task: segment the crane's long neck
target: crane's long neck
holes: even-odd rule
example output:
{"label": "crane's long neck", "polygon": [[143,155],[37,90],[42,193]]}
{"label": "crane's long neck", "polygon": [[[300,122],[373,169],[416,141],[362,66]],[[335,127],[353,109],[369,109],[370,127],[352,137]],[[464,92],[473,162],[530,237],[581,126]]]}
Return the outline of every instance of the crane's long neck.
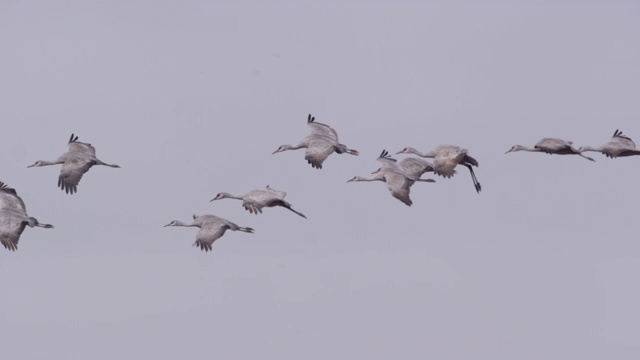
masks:
{"label": "crane's long neck", "polygon": [[579,150],[580,153],[587,151],[597,152],[601,152],[602,151],[602,147],[596,148],[588,146],[582,146]]}
{"label": "crane's long neck", "polygon": [[59,159],[52,161],[40,160],[39,163],[41,163],[37,166],[41,166],[54,165],[62,164],[66,161],[63,159]]}
{"label": "crane's long neck", "polygon": [[415,149],[412,148],[408,150],[408,152],[416,155],[421,157],[430,158],[436,158],[434,157],[438,154],[436,152],[432,150],[427,152],[422,153]]}
{"label": "crane's long neck", "polygon": [[378,171],[373,177],[367,178],[362,177],[358,176],[356,177],[349,181],[358,182],[367,182],[380,181],[384,181],[384,174],[381,172],[383,171]]}
{"label": "crane's long neck", "polygon": [[532,147],[534,148],[523,146],[519,146],[517,150],[518,151],[525,151],[534,152],[538,152],[543,151],[539,148]]}
{"label": "crane's long neck", "polygon": [[233,199],[244,200],[244,195],[238,195],[228,194],[229,193],[225,194],[225,198],[229,198]]}
{"label": "crane's long neck", "polygon": [[199,226],[194,223],[195,222],[190,223],[186,223],[181,221],[176,221],[176,222],[173,226],[193,227],[195,227]]}
{"label": "crane's long neck", "polygon": [[308,146],[308,142],[307,142],[304,140],[292,145],[289,145],[287,149],[285,150],[295,150],[303,148],[305,148]]}

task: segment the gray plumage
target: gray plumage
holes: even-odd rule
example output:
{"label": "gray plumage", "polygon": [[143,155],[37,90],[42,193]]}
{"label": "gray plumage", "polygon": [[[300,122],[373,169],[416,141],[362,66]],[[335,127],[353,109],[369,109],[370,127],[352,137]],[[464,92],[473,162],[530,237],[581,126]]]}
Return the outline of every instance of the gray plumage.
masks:
{"label": "gray plumage", "polygon": [[72,134],[68,144],[69,150],[54,161],[50,161],[40,160],[27,167],[38,167],[50,165],[62,164],[58,181],[58,186],[68,194],[72,194],[77,192],[77,187],[83,175],[94,165],[102,165],[114,168],[119,168],[120,166],[112,164],[108,164],[103,162],[97,158],[95,148],[90,144],[77,141],[78,137]]}
{"label": "gray plumage", "polygon": [[254,229],[247,227],[241,227],[232,222],[214,215],[206,215],[197,216],[194,214],[192,223],[185,223],[175,219],[164,227],[171,226],[196,227],[200,228],[196,236],[196,240],[193,245],[200,247],[200,249],[207,252],[212,250],[212,244],[218,239],[223,236],[227,230],[247,232],[248,233],[253,233]]}
{"label": "gray plumage", "polygon": [[218,193],[211,201],[227,198],[238,199],[243,201],[242,206],[248,211],[255,214],[262,213],[262,209],[265,207],[269,207],[280,206],[285,208],[306,219],[305,215],[293,209],[291,204],[284,200],[286,192],[273,189],[266,185],[266,187],[255,189],[243,195],[234,195],[224,192]]}
{"label": "gray plumage", "polygon": [[0,243],[7,249],[13,251],[17,250],[19,239],[26,226],[33,227],[53,228],[53,225],[47,224],[40,224],[36,218],[28,216],[26,212],[26,207],[22,199],[18,196],[16,191],[0,181]]}
{"label": "gray plumage", "polygon": [[640,151],[636,149],[636,145],[632,139],[622,134],[622,131],[616,130],[609,142],[599,147],[595,148],[587,146],[581,147],[577,150],[581,153],[587,151],[592,151],[599,152],[610,158],[623,157],[638,155],[640,155]]}
{"label": "gray plumage", "polygon": [[454,145],[440,145],[429,151],[422,153],[411,147],[406,147],[396,154],[409,153],[428,158],[434,158],[433,169],[434,173],[446,178],[450,178],[457,172],[454,170],[457,165],[465,166],[470,172],[475,189],[479,194],[482,188],[481,185],[478,181],[472,166],[478,167],[479,165],[478,161],[472,157],[468,155],[468,150]]}
{"label": "gray plumage", "polygon": [[339,154],[345,153],[353,155],[359,155],[358,150],[350,149],[345,145],[338,142],[338,135],[336,131],[328,125],[316,122],[314,117],[308,114],[307,124],[310,129],[311,133],[296,144],[292,145],[280,145],[272,154],[288,150],[294,150],[302,148],[306,148],[305,160],[314,168],[321,169],[323,163],[329,155],[335,152]]}
{"label": "gray plumage", "polygon": [[577,149],[573,148],[571,141],[566,141],[561,139],[555,138],[543,138],[532,148],[520,145],[515,145],[504,154],[508,153],[518,151],[541,152],[549,154],[566,155],[577,155],[581,157],[591,161],[596,161],[589,157],[582,155]]}
{"label": "gray plumage", "polygon": [[424,173],[429,172],[434,172],[434,168],[433,164],[427,161],[418,158],[412,157],[408,157],[410,158],[405,158],[399,161],[398,164],[401,170],[410,177],[420,178]]}
{"label": "gray plumage", "polygon": [[380,181],[385,182],[392,196],[409,206],[413,205],[410,197],[410,188],[416,181],[431,182],[435,181],[432,179],[421,179],[418,177],[428,170],[427,162],[417,161],[413,161],[405,162],[405,166],[398,165],[396,160],[390,157],[387,151],[383,150],[377,160],[382,163],[382,167],[377,170],[372,178],[365,178],[356,176],[346,182],[371,181]]}

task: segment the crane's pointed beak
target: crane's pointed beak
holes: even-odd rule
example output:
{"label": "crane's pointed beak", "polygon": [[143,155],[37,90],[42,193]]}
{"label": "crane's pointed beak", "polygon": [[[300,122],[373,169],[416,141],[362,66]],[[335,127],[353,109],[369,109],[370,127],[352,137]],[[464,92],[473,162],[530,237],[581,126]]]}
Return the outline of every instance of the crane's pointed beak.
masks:
{"label": "crane's pointed beak", "polygon": [[404,153],[404,152],[402,149],[401,151],[394,153],[396,154],[400,154]]}
{"label": "crane's pointed beak", "polygon": [[34,165],[31,165],[27,166],[27,168],[30,168],[36,166]]}

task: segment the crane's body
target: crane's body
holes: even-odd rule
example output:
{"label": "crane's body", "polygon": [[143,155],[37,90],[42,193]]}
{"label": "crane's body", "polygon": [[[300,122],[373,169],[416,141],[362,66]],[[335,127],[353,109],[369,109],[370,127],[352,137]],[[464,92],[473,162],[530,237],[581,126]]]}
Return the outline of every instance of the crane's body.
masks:
{"label": "crane's body", "polygon": [[72,194],[77,192],[77,187],[83,175],[94,165],[102,165],[114,168],[119,168],[120,166],[112,164],[108,164],[103,162],[97,158],[95,148],[90,144],[77,141],[78,137],[72,134],[68,144],[68,151],[54,161],[50,161],[40,160],[27,167],[38,167],[51,165],[62,164],[58,181],[58,186],[68,194]]}
{"label": "crane's body", "polygon": [[440,145],[429,151],[423,153],[411,147],[406,147],[396,154],[409,153],[422,157],[434,159],[433,166],[433,170],[435,174],[446,178],[450,178],[456,173],[455,169],[457,165],[465,166],[470,172],[474,186],[477,192],[480,193],[481,189],[481,185],[478,181],[474,172],[472,166],[478,167],[479,165],[477,160],[468,155],[468,150],[454,145]]}
{"label": "crane's body", "polygon": [[630,138],[622,134],[622,131],[616,130],[610,141],[602,146],[595,148],[587,146],[580,147],[578,150],[580,153],[590,151],[599,152],[610,158],[634,156],[636,155],[640,155],[640,151],[636,147],[634,141]]}
{"label": "crane's body", "polygon": [[47,224],[40,224],[36,218],[28,216],[26,212],[26,207],[22,199],[18,196],[16,191],[0,181],[0,243],[7,249],[13,251],[17,250],[19,239],[26,226],[33,227],[53,228],[53,225]]}
{"label": "crane's body", "polygon": [[200,228],[196,236],[196,240],[193,245],[200,247],[200,249],[207,252],[212,250],[212,245],[214,241],[222,237],[227,230],[247,232],[248,233],[253,233],[254,229],[247,227],[241,227],[230,221],[214,215],[204,215],[196,216],[194,213],[192,223],[187,223],[177,220],[175,220],[164,226],[172,226],[196,227]]}
{"label": "crane's body", "polygon": [[517,151],[540,152],[548,154],[565,155],[577,155],[581,157],[591,161],[596,161],[589,157],[583,155],[576,149],[572,146],[573,142],[564,140],[557,138],[543,138],[531,148],[525,146],[519,145],[515,145],[504,154]]}
{"label": "crane's body", "polygon": [[334,152],[340,154],[345,153],[353,155],[359,155],[358,151],[353,149],[349,149],[346,145],[339,143],[337,132],[328,125],[316,122],[314,117],[309,114],[307,121],[311,134],[307,136],[294,145],[280,145],[272,154],[288,150],[294,150],[302,148],[306,148],[305,160],[314,168],[321,169],[324,161]]}
{"label": "crane's body", "polygon": [[291,204],[284,200],[286,192],[273,189],[272,187],[267,186],[262,188],[254,189],[243,195],[234,195],[224,192],[218,193],[211,201],[219,200],[225,198],[238,199],[243,201],[242,206],[248,211],[255,214],[262,213],[262,209],[265,207],[271,207],[280,206],[285,208],[306,219],[305,215],[293,209]]}
{"label": "crane's body", "polygon": [[380,181],[385,182],[392,196],[409,206],[413,205],[410,197],[410,188],[416,181],[431,182],[435,181],[432,179],[420,179],[419,176],[428,170],[426,164],[419,162],[406,162],[404,167],[398,165],[396,160],[390,157],[387,151],[383,150],[377,160],[382,163],[382,167],[377,170],[371,178],[365,178],[356,176],[346,182],[373,181]]}

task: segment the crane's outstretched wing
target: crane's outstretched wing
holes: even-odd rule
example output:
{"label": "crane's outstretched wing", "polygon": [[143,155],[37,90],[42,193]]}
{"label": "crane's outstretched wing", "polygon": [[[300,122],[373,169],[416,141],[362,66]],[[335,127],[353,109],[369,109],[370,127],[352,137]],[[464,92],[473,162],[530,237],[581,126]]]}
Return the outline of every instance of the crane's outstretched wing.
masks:
{"label": "crane's outstretched wing", "polygon": [[402,169],[398,166],[397,161],[396,159],[392,158],[389,154],[387,150],[383,150],[381,154],[377,159],[383,166],[383,169],[387,169],[395,171],[402,171]]}
{"label": "crane's outstretched wing", "polygon": [[434,166],[430,162],[420,159],[414,157],[404,158],[404,159],[400,161],[400,168],[408,175],[412,177],[419,178],[426,172],[430,172],[434,171]]}
{"label": "crane's outstretched wing", "polygon": [[202,225],[199,231],[196,236],[196,240],[193,246],[197,246],[204,251],[208,251],[212,250],[212,245],[214,241],[223,236],[229,226],[220,222],[214,221],[216,222],[208,222]]}
{"label": "crane's outstretched wing", "polygon": [[393,196],[407,205],[410,206],[412,205],[412,201],[409,196],[411,185],[414,183],[402,174],[393,172],[386,172],[384,176],[387,187]]}
{"label": "crane's outstretched wing", "polygon": [[330,142],[326,140],[321,138],[316,137],[310,141],[305,154],[305,160],[313,167],[318,169],[322,169],[322,164],[335,150],[335,146]]}
{"label": "crane's outstretched wing", "polygon": [[26,223],[16,216],[12,216],[3,211],[4,212],[0,212],[0,243],[7,249],[11,251],[17,250],[17,246],[19,241],[20,236],[24,230]]}
{"label": "crane's outstretched wing", "polygon": [[622,132],[618,130],[616,130],[612,138],[611,142],[619,143],[620,144],[631,150],[636,149],[636,145],[632,139],[622,134]]}
{"label": "crane's outstretched wing", "polygon": [[16,191],[2,182],[0,182],[0,209],[19,209],[26,214],[26,207],[22,199],[18,196]]}
{"label": "crane's outstretched wing", "polygon": [[332,140],[336,142],[338,141],[338,135],[336,131],[328,125],[320,123],[315,122],[315,117],[312,117],[310,113],[307,121],[312,135],[318,135],[327,137]]}
{"label": "crane's outstretched wing", "polygon": [[95,161],[89,158],[83,157],[71,157],[65,161],[61,169],[58,182],[58,186],[67,193],[73,194],[73,193],[77,192],[77,186],[83,176],[95,163]]}
{"label": "crane's outstretched wing", "polygon": [[95,156],[96,152],[94,147],[90,144],[77,141],[78,137],[73,134],[72,134],[68,144],[69,150],[71,152],[76,152],[85,154],[89,154]]}
{"label": "crane's outstretched wing", "polygon": [[441,151],[435,158],[433,163],[434,171],[437,175],[440,175],[446,178],[452,177],[457,171],[454,170],[458,163],[457,158],[462,153],[450,151]]}

